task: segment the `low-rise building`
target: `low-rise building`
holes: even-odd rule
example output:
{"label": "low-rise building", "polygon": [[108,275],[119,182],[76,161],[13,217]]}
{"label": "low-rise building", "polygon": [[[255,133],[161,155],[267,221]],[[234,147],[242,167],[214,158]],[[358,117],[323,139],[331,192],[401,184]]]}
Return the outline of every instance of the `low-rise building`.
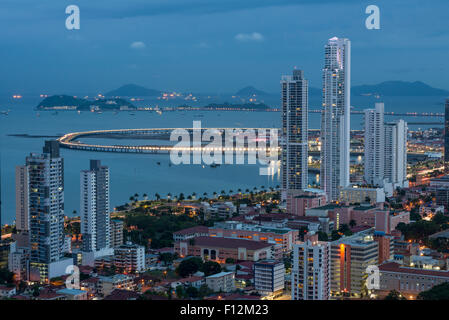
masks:
{"label": "low-rise building", "polygon": [[262,295],[276,295],[282,293],[285,286],[285,266],[282,261],[270,260],[265,260],[254,263],[254,286],[257,291]]}
{"label": "low-rise building", "polygon": [[192,256],[200,257],[204,260],[210,260],[217,261],[224,264],[227,259],[255,261],[267,259],[279,259],[282,255],[282,246],[265,242],[249,240],[227,238],[215,237],[198,237],[175,243],[175,252],[179,254],[181,257]]}
{"label": "low-rise building", "polygon": [[122,245],[114,248],[114,263],[117,268],[124,270],[129,273],[138,272],[142,272],[146,269],[145,258],[145,247],[135,244],[129,242]]}
{"label": "low-rise building", "polygon": [[116,289],[133,290],[135,289],[135,284],[132,277],[128,275],[120,274],[115,275],[106,277],[107,276],[99,276],[98,289],[99,294],[103,296],[109,295],[112,291]]}
{"label": "low-rise building", "polygon": [[385,202],[385,192],[383,188],[370,188],[350,186],[351,187],[340,188],[339,201],[349,204],[360,203],[368,202],[372,204],[381,203]]}
{"label": "low-rise building", "polygon": [[62,289],[55,292],[60,295],[64,295],[66,298],[66,300],[88,300],[88,293],[87,291],[75,289],[65,288],[66,289]]}
{"label": "low-rise building", "polygon": [[212,291],[217,292],[224,292],[226,293],[234,291],[236,289],[235,284],[235,276],[234,272],[221,272],[216,274],[206,277],[205,282],[206,284]]}
{"label": "low-rise building", "polygon": [[394,262],[388,262],[379,266],[380,276],[380,288],[377,293],[381,296],[387,295],[391,290],[395,290],[401,293],[408,299],[414,299],[420,292],[429,290],[435,286],[449,281],[449,270],[431,270],[419,268],[413,268],[402,266]]}

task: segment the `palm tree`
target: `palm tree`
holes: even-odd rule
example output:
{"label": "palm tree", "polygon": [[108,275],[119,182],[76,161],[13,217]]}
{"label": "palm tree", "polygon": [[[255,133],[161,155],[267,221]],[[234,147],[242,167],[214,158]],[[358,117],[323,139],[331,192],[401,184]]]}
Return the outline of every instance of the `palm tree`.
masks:
{"label": "palm tree", "polygon": [[77,214],[77,210],[73,210],[72,213],[74,216]]}
{"label": "palm tree", "polygon": [[225,195],[223,194],[227,193],[223,190],[221,192],[221,194]]}
{"label": "palm tree", "polygon": [[238,191],[240,194],[242,191],[242,189],[239,188]]}
{"label": "palm tree", "polygon": [[213,194],[214,198],[216,198],[217,194],[218,193],[214,191]]}
{"label": "palm tree", "polygon": [[206,199],[208,195],[208,193],[206,192],[204,192],[203,195]]}
{"label": "palm tree", "polygon": [[172,195],[171,193],[168,193],[167,196],[168,199],[170,199]]}
{"label": "palm tree", "polygon": [[232,194],[233,192],[232,188],[229,192],[229,194]]}
{"label": "palm tree", "polygon": [[193,191],[192,196],[191,198],[195,199],[197,194],[196,193],[195,191],[194,193]]}
{"label": "palm tree", "polygon": [[248,188],[244,191],[247,193],[251,192],[250,191]]}
{"label": "palm tree", "polygon": [[143,195],[144,200],[147,200],[148,198],[148,196],[145,192]]}
{"label": "palm tree", "polygon": [[132,202],[134,201],[134,197],[132,196],[128,199]]}
{"label": "palm tree", "polygon": [[161,196],[157,193],[156,192],[155,196],[158,201],[160,200]]}

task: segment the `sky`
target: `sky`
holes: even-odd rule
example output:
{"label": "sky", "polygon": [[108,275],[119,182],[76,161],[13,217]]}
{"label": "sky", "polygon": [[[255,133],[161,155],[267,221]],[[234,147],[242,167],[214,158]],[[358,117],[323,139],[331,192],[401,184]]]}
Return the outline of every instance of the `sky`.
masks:
{"label": "sky", "polygon": [[[435,87],[449,90],[449,0],[369,0],[139,0],[0,0],[0,93],[103,93],[128,83],[135,83],[152,89],[204,93],[232,93],[248,85],[270,92],[278,92],[281,74],[289,74],[294,67],[303,69],[312,87],[320,87],[325,43],[331,37],[346,37],[352,41],[352,85],[373,84],[389,80],[422,81]],[[365,10],[368,5],[377,5],[380,10],[380,30],[368,30],[365,26],[366,15]],[[79,30],[67,30],[65,24],[67,16],[65,12],[67,5],[78,5],[81,21]]]}

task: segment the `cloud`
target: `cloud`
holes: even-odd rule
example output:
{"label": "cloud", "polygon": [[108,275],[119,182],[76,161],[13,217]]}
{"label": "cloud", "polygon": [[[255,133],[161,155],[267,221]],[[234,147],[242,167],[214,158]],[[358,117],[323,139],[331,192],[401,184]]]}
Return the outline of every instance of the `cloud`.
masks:
{"label": "cloud", "polygon": [[133,49],[144,49],[146,46],[144,42],[140,41],[136,41],[134,42],[129,46]]}
{"label": "cloud", "polygon": [[264,36],[261,34],[257,32],[252,32],[254,33],[240,33],[235,36],[235,38],[237,41],[244,42],[251,42],[249,41],[259,42],[264,41]]}

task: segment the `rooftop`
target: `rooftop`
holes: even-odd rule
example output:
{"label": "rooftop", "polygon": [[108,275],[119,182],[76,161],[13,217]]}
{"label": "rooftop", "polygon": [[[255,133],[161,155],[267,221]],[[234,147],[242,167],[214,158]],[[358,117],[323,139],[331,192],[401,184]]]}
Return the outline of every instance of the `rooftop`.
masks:
{"label": "rooftop", "polygon": [[412,274],[423,275],[441,277],[449,278],[449,271],[447,270],[439,270],[441,271],[416,268],[404,267],[397,263],[393,262],[389,262],[383,264],[379,266],[379,270],[381,271],[402,273],[405,274]]}
{"label": "rooftop", "polygon": [[194,227],[193,227],[181,230],[173,233],[175,235],[186,235],[198,233],[208,233],[209,229],[208,227],[204,226],[196,226]]}
{"label": "rooftop", "polygon": [[229,238],[213,237],[195,237],[195,246],[203,246],[223,248],[235,248],[233,249],[241,248],[245,248],[251,250],[256,250],[270,247],[273,245],[268,243],[250,240],[238,239]]}
{"label": "rooftop", "polygon": [[213,278],[217,278],[229,275],[234,274],[234,272],[219,272],[221,273],[214,274],[207,277],[206,278],[208,279]]}

